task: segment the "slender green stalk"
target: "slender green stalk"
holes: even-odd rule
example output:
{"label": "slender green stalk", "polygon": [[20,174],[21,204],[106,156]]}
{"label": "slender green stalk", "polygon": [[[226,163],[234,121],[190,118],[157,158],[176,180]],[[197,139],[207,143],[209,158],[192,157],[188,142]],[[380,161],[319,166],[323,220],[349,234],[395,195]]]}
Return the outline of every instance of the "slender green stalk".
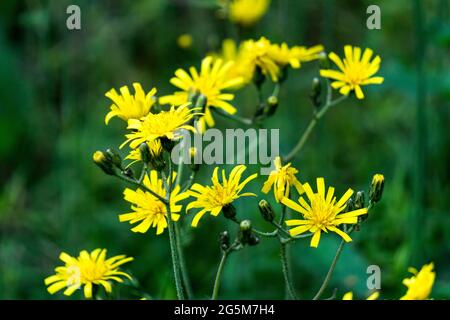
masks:
{"label": "slender green stalk", "polygon": [[219,289],[220,287],[220,283],[224,267],[226,260],[230,252],[230,249],[228,249],[224,251],[223,250],[222,255],[219,265],[216,275],[211,300],[217,300],[218,296]]}
{"label": "slender green stalk", "polygon": [[179,258],[176,244],[176,240],[170,205],[170,196],[172,189],[172,168],[171,161],[169,161],[169,175],[168,184],[166,177],[162,171],[162,177],[164,185],[166,189],[166,209],[168,213],[168,225],[170,248],[172,261],[176,288],[178,300],[184,300],[185,297],[182,283]]}
{"label": "slender green stalk", "polygon": [[280,243],[280,255],[283,275],[287,292],[290,298],[296,300],[297,296],[293,287],[289,264],[288,264],[286,248],[287,244],[283,243]]}
{"label": "slender green stalk", "polygon": [[152,190],[148,188],[137,180],[121,175],[114,175],[121,180],[126,182],[137,186],[144,189],[145,190],[150,193],[154,196],[159,200],[165,204],[167,204],[167,200],[156,193]]}
{"label": "slender green stalk", "polygon": [[339,103],[347,98],[347,95],[344,95],[336,99],[328,102],[327,102],[325,106],[318,112],[314,116],[311,120],[306,129],[295,146],[292,150],[283,160],[287,162],[291,161],[301,150],[308,139],[313,130],[316,126],[318,122],[325,114],[331,107]]}
{"label": "slender green stalk", "polygon": [[213,111],[227,118],[247,126],[251,126],[253,124],[253,120],[236,115],[233,115],[226,112],[221,109],[216,108],[212,108]]}

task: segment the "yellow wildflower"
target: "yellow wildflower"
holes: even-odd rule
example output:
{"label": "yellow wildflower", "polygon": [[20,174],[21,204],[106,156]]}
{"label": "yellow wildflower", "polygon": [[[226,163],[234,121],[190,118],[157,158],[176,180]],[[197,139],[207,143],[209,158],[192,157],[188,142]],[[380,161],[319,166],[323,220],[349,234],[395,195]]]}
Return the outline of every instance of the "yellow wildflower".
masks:
{"label": "yellow wildflower", "polygon": [[[160,156],[163,151],[161,143],[159,139],[157,139],[149,142],[147,142],[149,149],[151,157],[155,158]],[[130,153],[124,158],[128,160],[134,160],[127,166],[129,166],[139,161],[142,161],[141,155],[141,151],[137,148],[130,151]]]}
{"label": "yellow wildflower", "polygon": [[294,186],[300,195],[304,192],[302,185],[295,176],[299,171],[291,166],[291,162],[284,166],[283,167],[281,163],[281,159],[279,156],[274,159],[275,169],[270,174],[263,186],[262,191],[267,194],[273,185],[274,196],[277,202],[279,202],[285,197],[289,198],[290,188]]}
{"label": "yellow wildflower", "polygon": [[353,193],[353,189],[348,189],[338,202],[334,194],[334,187],[329,187],[327,193],[325,193],[325,185],[324,178],[317,178],[317,193],[314,193],[308,183],[304,184],[303,188],[309,200],[309,205],[301,196],[298,203],[284,197],[281,202],[290,208],[302,214],[303,219],[286,220],[286,226],[297,226],[288,231],[293,237],[308,231],[314,234],[313,235],[310,243],[311,247],[317,247],[319,243],[322,230],[325,232],[331,231],[336,233],[342,237],[347,243],[352,240],[349,235],[337,227],[342,224],[356,224],[358,221],[358,216],[367,214],[367,208],[363,208],[344,213],[342,213],[346,207],[346,203]]}
{"label": "yellow wildflower", "polygon": [[[168,225],[167,221],[168,215],[166,205],[147,190],[143,189],[132,190],[128,188],[124,190],[124,199],[132,204],[131,208],[133,212],[119,215],[120,222],[128,221],[131,224],[139,224],[130,230],[136,232],[143,233],[147,232],[150,227],[156,228],[156,235],[161,234]],[[166,190],[161,179],[158,178],[158,172],[155,170],[150,170],[150,179],[147,175],[143,181],[144,186],[155,193],[164,198],[166,197]],[[188,197],[188,193],[180,193],[180,188],[178,185],[174,187],[170,197],[170,204],[171,216],[173,221],[178,221],[182,207],[178,202]],[[175,181],[176,173],[173,173],[172,180]]]}
{"label": "yellow wildflower", "polygon": [[280,45],[275,44],[271,46],[270,51],[270,55],[276,63],[282,67],[288,65],[295,69],[300,68],[302,62],[306,62],[318,59],[319,54],[325,49],[322,45],[317,45],[309,48],[302,46],[295,46],[290,49],[286,43],[283,43]]}
{"label": "yellow wildflower", "polygon": [[124,86],[120,88],[120,96],[115,89],[112,89],[104,95],[113,101],[113,103],[110,107],[111,111],[105,116],[105,123],[108,124],[111,118],[116,116],[126,121],[130,119],[139,119],[147,115],[155,102],[155,95],[157,91],[155,87],[145,95],[145,93],[140,83],[133,83],[133,85],[135,92],[134,96],[130,94],[128,87]]}
{"label": "yellow wildflower", "polygon": [[248,67],[252,74],[254,73],[256,67],[259,67],[262,73],[267,76],[271,77],[272,81],[277,82],[278,80],[280,68],[279,67],[271,54],[272,49],[272,45],[269,40],[262,36],[258,41],[248,40],[242,43],[242,53]]}
{"label": "yellow wildflower", "polygon": [[73,294],[78,289],[84,286],[84,296],[87,298],[92,298],[94,285],[103,287],[107,293],[112,293],[111,281],[123,282],[122,276],[131,280],[130,275],[119,270],[119,266],[124,264],[133,260],[133,258],[122,255],[116,256],[106,259],[107,249],[96,249],[89,253],[83,249],[77,258],[71,256],[64,252],[61,253],[59,257],[66,265],[55,268],[56,274],[46,278],[44,282],[48,286],[47,290],[51,295],[65,288],[64,295],[69,296]]}
{"label": "yellow wildflower", "polygon": [[189,96],[193,93],[203,95],[206,99],[206,104],[203,116],[199,118],[198,128],[200,132],[204,132],[206,124],[210,127],[214,126],[215,122],[212,116],[210,108],[213,107],[222,109],[226,112],[232,114],[236,113],[237,109],[228,102],[234,99],[234,95],[230,93],[224,93],[223,91],[234,87],[242,83],[243,79],[240,77],[229,79],[228,74],[233,64],[231,61],[225,63],[220,59],[214,59],[210,55],[202,60],[200,73],[193,67],[189,68],[190,74],[183,69],[179,69],[175,72],[175,76],[169,81],[175,86],[183,90],[176,92],[172,95],[165,96],[160,98],[159,103],[164,104],[180,105],[189,102]]}
{"label": "yellow wildflower", "polygon": [[405,295],[400,300],[424,300],[428,299],[432,289],[435,280],[434,263],[430,263],[423,266],[420,271],[412,267],[407,270],[415,275],[410,278],[403,279],[403,283],[408,289]]}
{"label": "yellow wildflower", "polygon": [[241,197],[248,196],[257,196],[252,193],[240,193],[246,184],[257,177],[257,174],[254,174],[245,179],[244,181],[240,182],[242,175],[246,168],[244,165],[238,165],[233,168],[227,180],[224,169],[222,172],[222,182],[219,182],[218,173],[219,168],[215,167],[211,180],[212,182],[212,186],[203,186],[197,183],[194,184],[188,192],[188,194],[197,199],[191,202],[186,208],[187,211],[193,208],[201,208],[200,212],[197,212],[192,222],[192,226],[196,227],[201,217],[208,212],[213,216],[217,216],[225,206],[230,205],[235,200]]}
{"label": "yellow wildflower", "polygon": [[229,19],[233,22],[243,26],[249,26],[253,25],[257,22],[264,16],[267,11],[270,4],[270,0],[232,0],[229,4],[228,9],[229,15]]}
{"label": "yellow wildflower", "polygon": [[121,145],[121,148],[129,142],[132,149],[136,149],[142,142],[150,142],[158,138],[162,138],[164,137],[173,140],[179,139],[181,136],[178,131],[183,129],[195,132],[195,128],[188,124],[197,113],[195,108],[189,109],[189,103],[186,103],[177,108],[172,106],[170,110],[161,112],[156,114],[150,113],[145,117],[140,119],[132,119],[128,120],[128,129],[134,130],[134,131],[126,135],[127,140]]}
{"label": "yellow wildflower", "polygon": [[339,89],[339,92],[343,95],[348,95],[353,89],[358,99],[364,99],[364,94],[360,86],[372,84],[380,84],[384,81],[384,77],[373,77],[374,74],[377,73],[380,67],[381,59],[378,55],[370,62],[373,52],[370,48],[366,48],[361,58],[361,48],[348,45],[344,46],[345,57],[343,60],[333,52],[329,53],[329,58],[336,64],[340,71],[330,69],[328,70],[320,70],[320,75],[334,80],[331,85],[335,89]]}

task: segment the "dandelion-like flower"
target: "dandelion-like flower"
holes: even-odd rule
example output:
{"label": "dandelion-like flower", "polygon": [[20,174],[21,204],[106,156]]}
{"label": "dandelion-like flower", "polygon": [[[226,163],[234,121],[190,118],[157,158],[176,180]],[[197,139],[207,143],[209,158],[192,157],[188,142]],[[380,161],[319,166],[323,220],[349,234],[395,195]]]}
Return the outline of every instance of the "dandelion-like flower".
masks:
{"label": "dandelion-like flower", "polygon": [[274,159],[275,170],[271,171],[268,178],[263,186],[262,191],[267,194],[273,186],[274,195],[277,202],[279,202],[285,197],[289,197],[291,187],[295,187],[299,194],[304,193],[302,185],[295,176],[298,172],[297,168],[291,167],[291,162],[282,167],[281,160],[279,156]]}
{"label": "dandelion-like flower", "polygon": [[233,22],[243,26],[251,26],[258,22],[266,13],[270,4],[270,0],[232,0],[229,4],[228,9],[229,15],[229,19]]}
{"label": "dandelion-like flower", "polygon": [[364,99],[364,94],[360,86],[372,84],[380,84],[384,81],[384,77],[373,77],[378,71],[380,67],[381,59],[378,55],[372,60],[373,51],[367,47],[361,57],[361,48],[348,45],[344,46],[345,57],[343,60],[336,54],[332,51],[329,55],[329,58],[335,63],[340,70],[339,71],[330,69],[326,70],[320,70],[320,75],[334,80],[331,85],[335,89],[339,89],[339,92],[343,95],[348,95],[353,89],[358,99]]}
{"label": "dandelion-like flower", "polygon": [[[169,214],[166,206],[162,201],[146,190],[139,188],[136,191],[128,188],[124,192],[124,199],[132,204],[131,208],[133,212],[119,215],[120,222],[125,222],[127,221],[131,224],[138,224],[130,231],[141,233],[147,232],[150,227],[155,228],[157,236],[162,233],[168,225],[167,219]],[[188,193],[180,193],[180,188],[177,184],[173,189],[170,195],[170,205],[171,217],[173,221],[178,221],[182,207],[178,202],[188,197]],[[158,172],[155,170],[150,170],[150,179],[147,175],[143,181],[144,186],[155,193],[164,198],[166,197],[166,191],[162,179],[158,179]],[[174,181],[177,173],[173,173],[172,178],[172,182]],[[167,178],[167,183],[169,183],[169,178]]]}
{"label": "dandelion-like flower", "polygon": [[214,59],[211,55],[202,60],[200,74],[193,66],[189,70],[190,74],[183,69],[179,69],[175,72],[175,76],[169,81],[175,86],[182,90],[170,95],[162,97],[158,100],[162,104],[180,105],[189,102],[189,97],[193,94],[203,95],[206,99],[206,104],[203,111],[205,115],[199,118],[198,128],[200,132],[204,132],[206,123],[210,127],[214,126],[215,122],[212,116],[210,108],[213,107],[222,109],[226,112],[232,114],[236,113],[237,109],[228,102],[234,100],[234,94],[228,93],[224,93],[223,91],[234,87],[242,83],[243,79],[240,77],[229,79],[228,73],[234,62],[230,61],[225,63],[220,59]]}
{"label": "dandelion-like flower", "polygon": [[[374,292],[368,296],[366,300],[377,300],[379,296],[380,295],[378,291],[376,291]],[[353,300],[353,292],[349,292],[345,293],[342,299],[343,300]]]}
{"label": "dandelion-like flower", "polygon": [[403,279],[403,283],[408,289],[405,295],[400,300],[424,300],[428,299],[432,289],[435,280],[434,263],[430,263],[423,266],[420,271],[414,268],[409,268],[408,271],[415,275],[410,278]]}
{"label": "dandelion-like flower", "polygon": [[241,49],[244,56],[244,61],[253,75],[257,66],[261,71],[264,75],[269,76],[274,82],[278,81],[280,69],[273,56],[271,53],[273,49],[272,45],[270,41],[264,37],[262,37],[256,41],[252,40],[248,40],[242,43],[242,47]]}
{"label": "dandelion-like flower", "polygon": [[323,52],[324,48],[322,45],[317,45],[309,48],[302,46],[295,46],[291,48],[285,43],[283,43],[280,45],[275,44],[271,46],[270,51],[270,55],[275,62],[279,65],[283,67],[289,65],[295,69],[300,68],[302,62],[307,62],[315,60],[319,58],[319,53]]}
{"label": "dandelion-like flower", "polygon": [[[147,142],[148,147],[150,154],[151,158],[156,158],[160,156],[162,154],[163,150],[161,143],[159,139],[157,139],[149,142]],[[137,162],[142,161],[141,151],[137,148],[130,151],[130,153],[124,158],[128,160],[133,160],[132,162],[128,164],[128,167]]]}
{"label": "dandelion-like flower", "polygon": [[314,193],[309,183],[304,183],[303,188],[309,201],[309,204],[302,196],[297,203],[287,198],[283,198],[281,202],[290,208],[302,214],[303,219],[286,220],[286,226],[296,226],[288,231],[293,237],[308,231],[314,234],[313,235],[310,243],[311,247],[317,247],[319,243],[322,231],[325,232],[331,231],[336,233],[342,237],[347,243],[352,240],[348,234],[337,227],[342,224],[356,224],[358,221],[358,216],[367,214],[367,208],[363,208],[343,213],[346,208],[346,203],[353,193],[353,189],[348,189],[338,202],[334,194],[335,188],[330,186],[325,194],[325,185],[324,178],[317,178],[317,193]]}
{"label": "dandelion-like flower", "polygon": [[189,103],[186,103],[177,108],[172,106],[170,110],[161,112],[156,114],[150,113],[145,117],[140,119],[132,119],[128,120],[128,129],[135,130],[131,133],[125,135],[127,139],[121,146],[121,148],[129,142],[132,149],[136,149],[142,142],[150,142],[158,138],[167,138],[171,140],[175,140],[181,138],[182,136],[179,132],[179,130],[183,129],[195,132],[195,128],[191,125],[188,124],[195,115],[196,108],[189,108]]}
{"label": "dandelion-like flower", "polygon": [[129,275],[118,268],[124,264],[133,260],[133,258],[120,255],[106,259],[107,250],[98,248],[89,253],[84,250],[80,252],[78,257],[73,257],[62,251],[59,257],[66,265],[60,266],[55,269],[56,274],[46,278],[44,282],[48,286],[47,290],[51,295],[65,288],[64,295],[69,296],[73,294],[76,290],[84,286],[84,296],[92,299],[94,286],[102,286],[107,293],[112,293],[112,288],[111,281],[122,283],[124,278],[132,279]]}
{"label": "dandelion-like flower", "polygon": [[188,192],[190,196],[197,198],[186,207],[186,211],[195,208],[200,208],[201,210],[197,212],[192,222],[192,226],[196,227],[202,216],[208,212],[213,216],[217,216],[225,206],[230,205],[235,200],[241,197],[248,196],[257,196],[252,193],[241,193],[246,184],[257,177],[257,174],[253,174],[240,183],[240,180],[247,166],[239,165],[232,169],[232,170],[227,180],[225,170],[222,170],[222,181],[219,183],[218,172],[219,168],[215,167],[211,180],[213,185],[209,186],[203,186],[197,183],[194,184]]}
{"label": "dandelion-like flower", "polygon": [[140,83],[133,83],[133,85],[135,92],[134,96],[130,94],[128,87],[124,86],[120,88],[120,96],[115,89],[112,89],[104,95],[113,101],[113,103],[110,107],[111,111],[105,116],[105,123],[108,124],[111,118],[116,116],[126,121],[130,119],[139,119],[147,115],[150,111],[156,100],[155,95],[157,91],[156,88],[151,89],[146,95]]}

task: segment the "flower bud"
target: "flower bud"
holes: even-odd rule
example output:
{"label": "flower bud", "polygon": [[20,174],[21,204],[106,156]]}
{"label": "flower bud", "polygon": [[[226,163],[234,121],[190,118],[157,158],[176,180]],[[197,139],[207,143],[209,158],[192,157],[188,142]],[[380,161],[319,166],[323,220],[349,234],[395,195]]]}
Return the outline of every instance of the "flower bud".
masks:
{"label": "flower bud", "polygon": [[149,163],[151,159],[150,150],[147,143],[145,142],[144,142],[140,144],[139,149],[140,154],[141,158],[142,161],[146,164],[148,164]]}
{"label": "flower bud", "polygon": [[354,208],[356,209],[360,209],[365,207],[365,196],[364,191],[358,191],[355,196],[354,204]]}
{"label": "flower bud", "polygon": [[312,85],[310,94],[310,98],[312,103],[316,108],[320,107],[321,103],[320,99],[321,91],[321,83],[319,79],[320,78],[315,77],[312,81]]}
{"label": "flower bud", "polygon": [[113,175],[115,174],[112,161],[111,160],[106,154],[105,152],[99,151],[95,151],[93,155],[93,160],[96,165],[101,168],[104,172],[105,173],[109,175]]}
{"label": "flower bud", "polygon": [[222,211],[224,215],[227,219],[233,219],[236,215],[236,211],[235,207],[231,204],[228,204],[222,207]]}
{"label": "flower bud", "polygon": [[123,172],[122,170],[123,175],[124,175],[130,178],[134,178],[134,173],[132,169],[130,168],[125,169]]}
{"label": "flower bud", "polygon": [[163,137],[159,138],[163,149],[168,152],[170,153],[175,145],[176,144],[175,141],[172,140],[166,137]]}
{"label": "flower bud", "polygon": [[243,244],[248,244],[255,240],[251,240],[252,232],[252,228],[251,221],[249,220],[242,220],[239,226],[240,229],[239,230],[238,237],[239,241]]}
{"label": "flower bud", "polygon": [[112,162],[113,165],[120,169],[122,168],[122,160],[120,155],[113,150],[109,148],[108,148],[105,153],[108,160]]}
{"label": "flower bud", "polygon": [[259,244],[260,240],[259,237],[252,233],[249,238],[248,240],[248,244],[251,246],[255,246],[255,245]]}
{"label": "flower bud", "polygon": [[330,65],[326,52],[322,52],[318,54],[319,65],[320,69],[329,69],[330,67]]}
{"label": "flower bud", "polygon": [[261,214],[265,221],[271,222],[273,221],[275,217],[275,213],[270,203],[263,199],[263,200],[260,201],[258,205],[260,210]]}
{"label": "flower bud", "polygon": [[272,116],[275,112],[277,108],[279,103],[278,98],[277,96],[271,95],[267,100],[267,106],[268,106],[267,110],[267,114],[268,116]]}
{"label": "flower bud", "polygon": [[220,233],[219,238],[219,242],[221,249],[225,251],[226,250],[229,248],[230,244],[230,237],[228,231],[224,231]]}
{"label": "flower bud", "polygon": [[201,112],[204,112],[205,108],[207,104],[207,98],[203,95],[201,94],[197,97],[195,107],[201,109]]}
{"label": "flower bud", "polygon": [[369,193],[369,199],[374,203],[375,203],[379,202],[382,196],[383,191],[384,187],[384,176],[381,174],[375,174],[373,177]]}
{"label": "flower bud", "polygon": [[355,210],[355,207],[353,198],[351,198],[347,200],[345,210],[344,208],[344,212],[349,212]]}

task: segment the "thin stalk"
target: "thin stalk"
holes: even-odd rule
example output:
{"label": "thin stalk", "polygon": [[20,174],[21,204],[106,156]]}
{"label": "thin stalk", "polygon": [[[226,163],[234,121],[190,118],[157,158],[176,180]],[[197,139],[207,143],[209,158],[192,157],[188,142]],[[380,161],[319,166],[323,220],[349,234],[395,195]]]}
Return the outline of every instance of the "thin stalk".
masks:
{"label": "thin stalk", "polygon": [[289,266],[287,258],[286,248],[287,244],[283,243],[280,242],[280,257],[282,266],[282,270],[286,288],[288,294],[290,298],[296,300],[297,296],[293,287],[291,275]]}
{"label": "thin stalk", "polygon": [[297,143],[290,153],[284,158],[284,162],[288,162],[292,160],[301,150],[308,139],[313,130],[316,126],[318,122],[326,113],[331,107],[339,103],[344,100],[349,96],[344,95],[336,99],[328,102],[327,102],[325,106],[318,112],[314,115],[307,127],[305,131],[302,135]]}
{"label": "thin stalk", "polygon": [[253,124],[253,120],[236,115],[233,115],[226,112],[221,109],[215,108],[211,108],[214,112],[239,123],[247,126],[251,126]]}
{"label": "thin stalk", "polygon": [[217,300],[220,286],[221,279],[225,263],[230,251],[229,249],[228,249],[224,251],[223,250],[222,255],[219,265],[216,275],[214,284],[213,291],[211,298],[211,300]]}

